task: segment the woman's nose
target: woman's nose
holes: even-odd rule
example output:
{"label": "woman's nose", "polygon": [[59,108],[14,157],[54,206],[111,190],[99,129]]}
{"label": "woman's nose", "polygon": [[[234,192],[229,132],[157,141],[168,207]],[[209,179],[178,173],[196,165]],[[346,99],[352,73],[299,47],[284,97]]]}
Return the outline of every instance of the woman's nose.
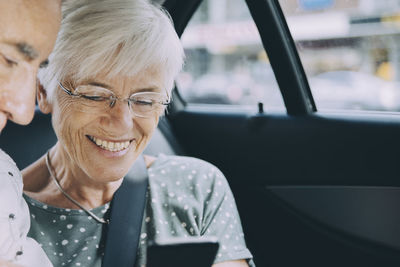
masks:
{"label": "woman's nose", "polygon": [[116,127],[120,127],[124,128],[129,129],[133,126],[133,114],[127,102],[127,101],[116,100],[110,108],[109,110],[110,118],[110,123],[111,123]]}

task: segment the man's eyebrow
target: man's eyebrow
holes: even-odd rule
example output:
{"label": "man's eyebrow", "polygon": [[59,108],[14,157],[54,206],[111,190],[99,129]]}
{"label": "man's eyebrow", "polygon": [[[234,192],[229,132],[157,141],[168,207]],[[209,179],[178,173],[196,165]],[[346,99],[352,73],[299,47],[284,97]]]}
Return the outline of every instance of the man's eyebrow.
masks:
{"label": "man's eyebrow", "polygon": [[19,43],[15,43],[14,45],[18,51],[20,53],[30,61],[34,60],[35,59],[39,56],[39,54],[36,49],[32,46],[24,42],[17,42]]}

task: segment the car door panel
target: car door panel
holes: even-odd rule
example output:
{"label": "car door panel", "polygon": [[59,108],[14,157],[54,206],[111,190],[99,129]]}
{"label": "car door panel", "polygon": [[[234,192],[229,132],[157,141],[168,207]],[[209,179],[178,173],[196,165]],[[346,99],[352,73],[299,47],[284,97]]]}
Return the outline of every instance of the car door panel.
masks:
{"label": "car door panel", "polygon": [[[301,210],[292,207],[274,195],[268,188],[250,187],[236,190],[236,197],[249,247],[254,254],[256,263],[260,266],[399,266],[398,250],[357,237],[316,221],[303,214]],[[315,202],[321,201],[317,198],[311,199]],[[254,208],[248,210],[252,204]]]}
{"label": "car door panel", "polygon": [[308,218],[311,222],[327,229],[332,232],[342,233],[343,237],[350,236],[358,238],[371,245],[386,247],[389,251],[391,249],[395,252],[400,253],[400,214],[397,212],[398,208],[397,204],[400,200],[400,189],[392,187],[342,186],[268,186],[267,189],[279,200],[283,202],[290,208],[301,213],[301,216]]}
{"label": "car door panel", "polygon": [[236,110],[229,108],[220,110],[207,107],[189,107],[184,111],[175,114],[170,121],[178,139],[188,154],[207,159],[222,167],[233,182],[243,182],[242,177],[248,177],[246,181],[252,183],[288,185],[356,185],[395,186],[399,185],[400,181],[397,177],[400,167],[397,163],[397,156],[400,146],[398,139],[400,132],[400,118],[382,115],[378,116],[334,115],[291,116],[281,113],[260,115],[253,112]]}
{"label": "car door panel", "polygon": [[256,113],[256,109],[222,108],[188,105],[185,110],[169,116],[171,127],[187,154],[210,161],[220,168],[225,173],[236,197],[248,243],[255,255],[256,262],[262,266],[335,266],[339,264],[343,266],[396,266],[400,261],[399,254],[400,219],[396,211],[400,198],[397,157],[399,149],[399,120],[397,116],[381,114],[352,114],[338,113],[301,116],[291,116],[284,113]]}

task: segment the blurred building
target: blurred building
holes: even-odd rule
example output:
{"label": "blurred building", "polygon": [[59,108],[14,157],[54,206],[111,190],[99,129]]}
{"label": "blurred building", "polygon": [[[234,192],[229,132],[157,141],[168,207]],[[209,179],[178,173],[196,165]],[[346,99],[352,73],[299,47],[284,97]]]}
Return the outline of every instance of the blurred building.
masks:
{"label": "blurred building", "polygon": [[[304,67],[309,78],[328,72],[341,71],[359,72],[391,81],[400,81],[400,0],[279,0],[298,50]],[[192,81],[206,78],[222,82],[215,76],[230,77],[233,81],[239,77],[249,76],[253,87],[266,86],[270,91],[264,96],[264,101],[270,100],[274,90],[278,90],[268,60],[261,43],[258,32],[244,0],[204,0],[182,37],[186,53],[196,64],[189,64],[185,67],[188,79]],[[246,99],[243,92],[237,99]],[[249,91],[249,95],[255,93],[242,88],[241,92]],[[239,84],[246,79],[240,78]],[[206,84],[201,80],[199,84]]]}

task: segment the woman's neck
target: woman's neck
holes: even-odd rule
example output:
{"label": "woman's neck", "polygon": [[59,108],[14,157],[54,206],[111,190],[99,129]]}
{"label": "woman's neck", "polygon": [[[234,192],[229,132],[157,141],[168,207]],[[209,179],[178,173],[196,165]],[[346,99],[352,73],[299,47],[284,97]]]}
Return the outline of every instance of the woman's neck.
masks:
{"label": "woman's neck", "polygon": [[80,208],[67,198],[58,188],[54,180],[55,178],[63,190],[67,194],[75,200],[85,208],[90,209],[98,207],[110,202],[115,192],[119,187],[122,182],[122,179],[110,182],[99,182],[90,177],[69,158],[67,153],[61,148],[58,142],[50,151],[50,157],[49,166],[53,175],[51,175],[46,165],[46,155],[23,170],[22,172],[24,180],[24,190],[27,195],[37,200],[53,206],[76,209]]}

